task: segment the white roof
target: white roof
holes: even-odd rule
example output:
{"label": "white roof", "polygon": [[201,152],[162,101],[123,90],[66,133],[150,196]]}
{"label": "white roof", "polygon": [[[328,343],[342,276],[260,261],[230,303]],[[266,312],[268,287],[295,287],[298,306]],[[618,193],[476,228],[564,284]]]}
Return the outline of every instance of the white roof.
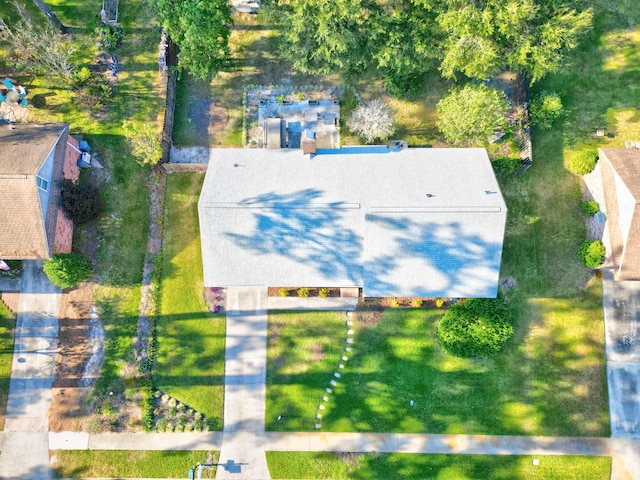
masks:
{"label": "white roof", "polygon": [[298,150],[239,149],[213,149],[199,203],[205,286],[301,286],[314,287],[353,286],[364,287],[364,296],[492,297],[496,296],[506,216],[506,208],[485,149],[389,149],[385,147],[348,147],[338,150],[320,150],[312,158]]}

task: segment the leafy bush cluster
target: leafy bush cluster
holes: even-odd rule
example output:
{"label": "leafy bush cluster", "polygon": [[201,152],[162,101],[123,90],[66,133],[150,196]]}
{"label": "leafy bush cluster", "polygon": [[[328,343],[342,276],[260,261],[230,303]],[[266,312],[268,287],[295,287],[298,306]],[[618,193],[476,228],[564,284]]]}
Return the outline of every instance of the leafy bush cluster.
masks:
{"label": "leafy bush cluster", "polygon": [[325,298],[329,297],[330,293],[329,289],[325,288],[320,288],[318,293],[321,298]]}
{"label": "leafy bush cluster", "polygon": [[600,208],[598,202],[594,201],[585,201],[580,204],[580,206],[581,210],[584,215],[590,217],[592,217],[596,215],[596,213],[600,211]]}
{"label": "leafy bush cluster", "polygon": [[118,29],[112,27],[104,23],[101,23],[96,27],[95,32],[99,38],[101,43],[104,47],[106,51],[111,52],[115,51],[118,47],[121,42],[122,31]]}
{"label": "leafy bush cluster", "polygon": [[443,349],[450,354],[460,357],[489,356],[499,352],[505,343],[513,335],[513,316],[509,308],[500,299],[472,299],[457,303],[449,308],[438,325],[438,338]]}
{"label": "leafy bush cluster", "polygon": [[85,66],[71,74],[71,84],[72,88],[76,93],[76,102],[84,107],[95,111],[99,111],[111,104],[114,95],[113,90],[106,77],[100,73],[94,72],[86,67]]}
{"label": "leafy bush cluster", "polygon": [[489,138],[496,129],[506,127],[504,113],[509,108],[505,94],[501,91],[482,84],[468,84],[463,87],[451,90],[446,97],[440,100],[436,106],[440,119],[437,123],[437,127],[442,133],[447,141],[455,145],[482,146],[487,144]]}
{"label": "leafy bush cluster", "polygon": [[601,265],[604,261],[606,250],[604,244],[599,240],[592,241],[585,241],[580,246],[577,253],[582,263],[589,268],[595,268]]}
{"label": "leafy bush cluster", "polygon": [[305,287],[303,287],[299,289],[298,288],[297,293],[298,297],[305,298],[303,297],[308,297],[310,292],[309,293],[309,289]]}
{"label": "leafy bush cluster", "polygon": [[519,168],[520,164],[520,159],[513,157],[498,157],[491,161],[495,174],[498,175],[507,175],[515,172]]}
{"label": "leafy bush cluster", "polygon": [[66,216],[78,224],[82,224],[92,220],[98,217],[102,211],[103,207],[103,200],[100,190],[88,181],[79,182],[64,178],[61,183],[61,203]]}
{"label": "leafy bush cluster", "polygon": [[569,161],[569,169],[574,173],[578,175],[584,175],[589,173],[594,170],[598,159],[597,151],[589,149],[585,149],[580,151],[571,157]]}
{"label": "leafy bush cluster", "polygon": [[158,133],[154,124],[150,123],[145,123],[139,124],[125,119],[122,124],[124,134],[131,149],[132,154],[140,165],[155,165],[162,159],[162,149]]}
{"label": "leafy bush cluster", "polygon": [[92,264],[88,258],[80,254],[74,252],[67,254],[55,254],[51,259],[44,262],[44,271],[53,284],[62,288],[70,288],[87,279],[92,275]]}
{"label": "leafy bush cluster", "polygon": [[545,92],[543,91],[532,100],[529,109],[531,123],[543,129],[549,129],[562,113],[563,107],[561,100],[558,94]]}

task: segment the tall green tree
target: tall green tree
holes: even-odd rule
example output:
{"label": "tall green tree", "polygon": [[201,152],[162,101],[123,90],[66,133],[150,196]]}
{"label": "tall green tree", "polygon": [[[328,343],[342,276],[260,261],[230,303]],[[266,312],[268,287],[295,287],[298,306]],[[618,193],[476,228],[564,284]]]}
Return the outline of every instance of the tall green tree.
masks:
{"label": "tall green tree", "polygon": [[179,47],[179,61],[178,65],[180,69],[188,69],[194,76],[204,79],[227,66],[230,56],[229,43],[230,29],[233,23],[229,3],[225,0],[154,0],[158,13],[160,22],[173,40]]}
{"label": "tall green tree", "polygon": [[434,15],[431,5],[424,0],[393,0],[382,4],[371,26],[372,57],[376,65],[381,71],[383,75],[387,92],[397,96],[415,92],[420,86],[424,84],[423,77],[435,64],[438,52],[435,42],[433,41]]}
{"label": "tall green tree", "polygon": [[436,19],[443,39],[441,71],[444,77],[453,78],[460,73],[470,78],[485,80],[506,68],[525,73],[533,83],[550,73],[560,69],[567,53],[576,46],[580,36],[590,28],[593,14],[591,10],[578,11],[567,7],[565,1],[551,2],[544,0],[482,0],[474,2],[462,2],[458,0],[444,0],[443,9]]}
{"label": "tall green tree", "polygon": [[293,62],[294,68],[302,73],[317,74],[326,74],[336,71],[344,71],[366,61],[367,55],[367,40],[362,30],[372,15],[367,0],[274,0],[269,7],[272,15],[282,26],[283,44],[282,53]]}
{"label": "tall green tree", "polygon": [[489,136],[493,133],[496,128],[503,127],[506,122],[504,114],[508,107],[507,100],[503,92],[482,84],[468,84],[463,87],[453,90],[435,106],[441,119],[437,123],[438,128],[443,134],[447,141],[455,145],[481,146],[486,144]]}

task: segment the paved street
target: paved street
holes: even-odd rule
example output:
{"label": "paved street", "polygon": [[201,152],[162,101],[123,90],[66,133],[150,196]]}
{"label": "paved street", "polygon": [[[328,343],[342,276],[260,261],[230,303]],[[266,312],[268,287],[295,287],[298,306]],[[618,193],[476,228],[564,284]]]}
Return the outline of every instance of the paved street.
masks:
{"label": "paved street", "polygon": [[53,477],[49,468],[49,449],[47,412],[50,404],[57,346],[58,325],[57,316],[59,312],[61,295],[60,290],[52,285],[41,270],[41,262],[25,261],[20,282],[20,292],[15,339],[15,344],[3,442],[0,454],[0,479],[24,479],[28,478],[47,479]]}

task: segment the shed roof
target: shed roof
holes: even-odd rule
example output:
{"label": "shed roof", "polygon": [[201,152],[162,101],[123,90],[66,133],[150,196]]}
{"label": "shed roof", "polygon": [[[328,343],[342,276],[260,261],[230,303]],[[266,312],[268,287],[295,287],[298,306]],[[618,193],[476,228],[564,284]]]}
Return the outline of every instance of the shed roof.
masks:
{"label": "shed roof", "polygon": [[319,150],[316,156],[303,155],[300,150],[213,149],[199,203],[205,282],[207,286],[255,285],[281,286],[360,286],[367,296],[464,296],[491,297],[496,296],[506,215],[506,208],[485,149],[390,149],[386,147],[348,147],[337,150]]}

